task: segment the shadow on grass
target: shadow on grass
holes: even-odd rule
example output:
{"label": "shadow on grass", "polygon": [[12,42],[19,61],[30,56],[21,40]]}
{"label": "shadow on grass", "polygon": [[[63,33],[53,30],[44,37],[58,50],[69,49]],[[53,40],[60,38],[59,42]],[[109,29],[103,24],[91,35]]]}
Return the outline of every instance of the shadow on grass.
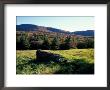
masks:
{"label": "shadow on grass", "polygon": [[71,62],[61,63],[58,64],[61,66],[60,70],[54,73],[55,74],[94,74],[94,64],[93,63],[89,63],[87,62],[83,59],[76,59]]}
{"label": "shadow on grass", "polygon": [[83,59],[76,59],[69,61],[68,59],[65,63],[65,60],[61,62],[62,61],[58,62],[58,60],[56,61],[57,60],[53,61],[55,60],[50,61],[52,60],[46,60],[44,63],[42,60],[42,62],[39,60],[30,60],[26,63],[17,65],[17,68],[21,69],[22,71],[23,67],[27,66],[27,65],[31,67],[33,71],[33,73],[36,68],[36,66],[38,66],[42,64],[46,66],[49,66],[51,68],[50,66],[54,65],[58,65],[60,68],[53,73],[51,74],[94,74],[94,64],[92,63],[90,63]]}

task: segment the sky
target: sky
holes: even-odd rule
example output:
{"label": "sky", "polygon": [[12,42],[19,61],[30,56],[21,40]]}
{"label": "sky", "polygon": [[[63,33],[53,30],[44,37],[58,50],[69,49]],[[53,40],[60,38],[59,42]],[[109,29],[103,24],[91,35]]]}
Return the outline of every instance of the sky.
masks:
{"label": "sky", "polygon": [[25,24],[32,24],[40,26],[52,27],[54,28],[61,29],[63,30],[72,32],[77,31],[93,30],[95,30],[95,23],[94,16],[17,16],[16,19],[16,25]]}

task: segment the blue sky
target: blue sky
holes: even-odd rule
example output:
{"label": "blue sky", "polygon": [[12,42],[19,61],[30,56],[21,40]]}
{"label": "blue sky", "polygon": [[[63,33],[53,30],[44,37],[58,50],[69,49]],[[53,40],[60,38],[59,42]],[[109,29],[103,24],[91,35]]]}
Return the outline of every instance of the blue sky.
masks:
{"label": "blue sky", "polygon": [[61,29],[67,31],[71,31],[71,32],[75,31],[88,30],[95,30],[95,21],[94,16],[17,16],[16,19],[16,23],[17,25],[24,24],[32,24],[42,26],[51,27]]}

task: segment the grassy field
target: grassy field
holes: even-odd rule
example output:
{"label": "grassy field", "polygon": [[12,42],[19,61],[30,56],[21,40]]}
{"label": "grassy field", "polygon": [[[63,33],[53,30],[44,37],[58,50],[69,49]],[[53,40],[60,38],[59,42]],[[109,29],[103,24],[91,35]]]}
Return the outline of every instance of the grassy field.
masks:
{"label": "grassy field", "polygon": [[36,62],[36,50],[17,50],[16,63],[16,74],[94,74],[94,49],[72,49],[68,50],[45,50],[43,51],[50,52],[55,54],[59,54],[67,60],[70,62],[64,62],[60,63],[54,62]]}

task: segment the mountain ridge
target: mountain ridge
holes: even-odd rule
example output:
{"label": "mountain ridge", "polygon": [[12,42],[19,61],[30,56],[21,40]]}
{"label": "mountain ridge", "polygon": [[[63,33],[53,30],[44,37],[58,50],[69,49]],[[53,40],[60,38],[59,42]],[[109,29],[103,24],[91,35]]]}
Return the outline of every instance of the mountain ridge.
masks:
{"label": "mountain ridge", "polygon": [[77,31],[73,32],[67,31],[64,30],[51,27],[40,26],[32,24],[19,24],[21,25],[16,25],[16,31],[28,31],[26,32],[31,31],[37,31],[50,32],[62,33],[67,34],[71,34],[74,35],[72,34],[76,35],[89,36],[94,36],[94,30],[89,30],[81,31]]}

